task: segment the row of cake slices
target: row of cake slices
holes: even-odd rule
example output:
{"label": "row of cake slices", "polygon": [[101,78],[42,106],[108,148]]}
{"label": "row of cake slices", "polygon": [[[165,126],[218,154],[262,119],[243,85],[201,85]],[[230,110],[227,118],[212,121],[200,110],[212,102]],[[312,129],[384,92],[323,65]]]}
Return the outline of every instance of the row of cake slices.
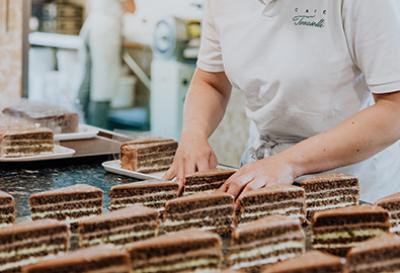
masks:
{"label": "row of cake slices", "polygon": [[[253,222],[241,224],[234,231],[227,251],[224,256],[220,235],[198,229],[188,229],[123,245],[119,247],[102,244],[85,249],[67,253],[70,236],[69,227],[65,222],[52,220],[41,220],[0,229],[0,272],[5,273],[17,272],[32,273],[72,272],[91,273],[124,273],[219,272],[224,269],[241,272],[288,273],[312,272],[337,273],[367,273],[400,272],[400,236],[388,233],[388,216],[384,209],[371,206],[364,206],[342,211],[321,212],[315,215],[314,221],[328,220],[327,215],[331,217],[336,213],[336,219],[348,228],[353,228],[355,220],[348,218],[358,218],[359,222],[367,222],[381,214],[386,220],[386,227],[378,233],[369,233],[369,228],[364,228],[370,239],[356,244],[348,243],[349,250],[346,259],[316,251],[306,252],[306,237],[299,220],[284,216],[268,216]],[[347,228],[338,228],[337,235]],[[144,212],[145,208],[135,208]]]}

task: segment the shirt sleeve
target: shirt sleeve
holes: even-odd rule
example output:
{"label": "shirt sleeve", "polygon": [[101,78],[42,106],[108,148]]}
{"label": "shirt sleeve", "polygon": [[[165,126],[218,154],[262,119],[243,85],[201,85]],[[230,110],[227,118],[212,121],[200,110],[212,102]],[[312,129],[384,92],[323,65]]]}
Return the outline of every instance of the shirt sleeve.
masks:
{"label": "shirt sleeve", "polygon": [[374,93],[388,93],[400,90],[400,7],[399,0],[343,0],[343,12],[344,30],[346,34],[351,55],[355,63],[363,73],[370,90]]}
{"label": "shirt sleeve", "polygon": [[210,72],[223,72],[224,68],[222,55],[220,43],[217,31],[214,23],[214,19],[212,13],[211,2],[215,0],[204,0],[204,6],[202,24],[202,33],[200,50],[197,63],[197,67],[205,71]]}

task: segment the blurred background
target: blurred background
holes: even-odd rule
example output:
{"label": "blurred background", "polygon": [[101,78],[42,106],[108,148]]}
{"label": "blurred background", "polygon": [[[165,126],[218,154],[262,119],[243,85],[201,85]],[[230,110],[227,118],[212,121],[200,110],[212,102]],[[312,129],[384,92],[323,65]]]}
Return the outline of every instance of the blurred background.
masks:
{"label": "blurred background", "polygon": [[[195,68],[201,37],[202,0],[0,0],[0,56],[3,60],[0,64],[0,104],[5,104],[14,99],[25,97],[33,101],[42,101],[78,112],[82,122],[131,135],[140,134],[149,134],[178,139],[182,125],[182,112],[184,100]],[[244,111],[244,99],[241,92],[235,90],[226,116],[222,124],[211,140],[221,162],[230,165],[237,165],[247,137],[248,124]]]}

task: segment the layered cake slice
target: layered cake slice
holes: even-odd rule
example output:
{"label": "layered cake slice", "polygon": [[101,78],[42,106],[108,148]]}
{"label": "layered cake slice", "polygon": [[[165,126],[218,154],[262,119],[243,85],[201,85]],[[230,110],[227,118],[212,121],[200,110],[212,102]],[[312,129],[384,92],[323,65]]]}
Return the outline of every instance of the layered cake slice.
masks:
{"label": "layered cake slice", "polygon": [[301,227],[300,219],[293,219],[286,216],[277,215],[279,216],[269,216],[253,222],[242,224],[233,232],[232,240],[227,261],[227,265],[234,270],[241,270],[252,271],[257,270],[266,265],[271,264],[291,258],[295,257],[304,253],[305,249],[305,235]]}
{"label": "layered cake slice", "polygon": [[225,182],[225,181],[236,172],[232,170],[215,169],[202,172],[198,172],[185,178],[185,185],[183,193],[184,197],[185,196],[193,194],[200,192],[218,190]]}
{"label": "layered cake slice", "polygon": [[164,211],[165,204],[167,201],[178,197],[179,193],[179,184],[175,182],[169,181],[145,181],[143,182],[136,182],[127,184],[119,185],[112,187],[109,194],[110,198],[110,204],[109,208],[112,210],[123,208],[130,206],[134,204],[140,204],[148,207],[155,208],[160,212]]}
{"label": "layered cake slice", "polygon": [[164,214],[164,221],[162,226],[163,232],[173,232],[189,228],[200,228],[204,230],[215,232],[221,235],[227,235],[231,233],[234,215],[234,199],[229,193],[215,192],[206,192],[184,197],[174,199],[167,202]]}
{"label": "layered cake slice", "polygon": [[34,128],[30,129],[8,130],[2,131],[0,130],[0,157],[11,158],[28,156],[39,155],[45,153],[49,153],[53,152],[54,148],[53,132],[51,130],[44,128]]}
{"label": "layered cake slice", "polygon": [[143,139],[141,140],[136,140],[125,143],[121,145],[120,152],[121,168],[129,170],[144,173],[153,173],[168,170],[173,162],[174,156],[178,146],[176,141],[168,139]]}
{"label": "layered cake slice", "polygon": [[130,259],[126,251],[116,249],[116,248],[111,245],[101,245],[68,253],[68,254],[44,261],[42,261],[36,264],[27,266],[23,269],[22,273],[73,273],[77,272],[82,273],[131,273]]}
{"label": "layered cake slice", "polygon": [[0,273],[9,273],[20,272],[22,267],[39,261],[46,257],[67,251],[69,244],[69,229],[67,224],[53,220],[41,220],[43,221],[27,222],[23,222],[19,224],[0,229]]}
{"label": "layered cake slice", "polygon": [[346,265],[346,273],[357,273],[400,272],[400,237],[392,234],[385,234],[385,235],[375,238],[360,244],[359,246],[354,248],[348,253]]}
{"label": "layered cake slice", "polygon": [[296,218],[305,219],[305,194],[303,189],[295,186],[281,185],[271,185],[256,191],[251,191],[241,195],[237,202],[238,204],[236,214],[238,223],[242,223],[256,220],[263,217],[271,215],[284,215]]}
{"label": "layered cake slice", "polygon": [[399,235],[400,235],[400,193],[396,193],[396,194],[391,195],[380,200],[375,204],[389,211],[391,227],[391,232],[395,233]]}
{"label": "layered cake slice", "polygon": [[15,221],[15,216],[16,212],[15,205],[15,201],[13,197],[9,194],[5,192],[1,191],[0,192],[0,228],[10,225],[12,225]]}
{"label": "layered cake slice", "polygon": [[345,256],[350,248],[357,246],[362,242],[385,233],[390,230],[389,213],[384,209],[376,206],[366,205],[356,206],[319,212],[315,214],[312,220],[312,236],[311,240],[314,249],[328,252],[335,255],[341,256]]}
{"label": "layered cake slice", "polygon": [[134,205],[124,209],[122,209],[98,216],[89,217],[78,221],[78,229],[79,247],[85,247],[107,243],[118,245],[122,245],[150,238],[157,235],[159,224],[159,214],[157,210],[138,205]]}
{"label": "layered cake slice", "polygon": [[78,184],[73,186],[63,188],[34,194],[29,197],[29,202],[33,220],[44,219],[46,218],[60,220],[67,220],[73,223],[78,219],[83,217],[102,214],[103,193],[101,189],[88,185]]}
{"label": "layered cake slice", "polygon": [[261,273],[343,273],[344,263],[341,258],[328,254],[323,253],[318,251],[310,251],[298,257],[281,262],[267,267]]}
{"label": "layered cake slice", "polygon": [[179,232],[162,236],[132,244],[126,247],[130,256],[134,273],[160,273],[201,272],[214,272],[220,268],[222,260],[222,244],[218,235],[200,230],[192,229],[194,230],[186,230]]}
{"label": "layered cake slice", "polygon": [[338,173],[334,174],[327,174],[303,178],[295,182],[305,190],[306,202],[306,208],[307,218],[310,219],[315,212],[357,205],[359,204],[359,193],[360,189],[357,177]]}

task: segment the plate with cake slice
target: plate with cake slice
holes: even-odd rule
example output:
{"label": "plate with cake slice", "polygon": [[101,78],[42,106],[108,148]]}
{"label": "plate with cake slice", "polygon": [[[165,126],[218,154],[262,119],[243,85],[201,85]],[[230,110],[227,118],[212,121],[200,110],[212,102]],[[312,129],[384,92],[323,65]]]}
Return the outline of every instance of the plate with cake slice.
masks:
{"label": "plate with cake slice", "polygon": [[94,138],[98,135],[99,131],[99,129],[90,125],[80,124],[76,132],[65,133],[55,134],[53,138],[57,141],[62,141],[81,140],[90,139]]}
{"label": "plate with cake slice", "polygon": [[29,162],[40,161],[51,160],[68,158],[72,157],[75,153],[75,150],[58,145],[54,145],[53,151],[51,152],[44,152],[39,154],[33,155],[25,155],[27,156],[22,155],[17,157],[8,157],[0,156],[0,162],[6,163],[23,162]]}

